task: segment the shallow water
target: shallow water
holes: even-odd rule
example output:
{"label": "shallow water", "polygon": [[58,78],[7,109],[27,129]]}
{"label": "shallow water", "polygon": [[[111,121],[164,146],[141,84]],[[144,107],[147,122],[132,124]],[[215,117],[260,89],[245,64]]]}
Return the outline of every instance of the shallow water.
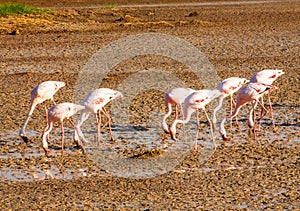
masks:
{"label": "shallow water", "polygon": [[[101,133],[100,149],[98,146],[94,128],[90,127],[84,130],[85,139],[90,142],[84,143],[89,160],[97,167],[91,169],[90,165],[79,160],[77,164],[76,157],[82,154],[80,150],[77,150],[71,140],[73,139],[73,130],[70,128],[65,128],[65,152],[64,159],[68,159],[68,155],[72,157],[67,166],[60,160],[61,156],[60,137],[60,129],[56,128],[52,131],[50,144],[51,154],[49,158],[45,157],[41,145],[41,139],[38,132],[34,131],[28,131],[29,137],[34,137],[34,142],[27,145],[18,137],[18,131],[4,131],[0,133],[0,146],[1,144],[0,157],[1,162],[0,173],[1,181],[29,181],[45,179],[70,179],[87,176],[107,174],[124,177],[150,177],[171,171],[187,156],[194,145],[197,127],[194,119],[184,126],[184,130],[181,125],[178,129],[179,141],[175,142],[171,140],[169,136],[163,133],[160,127],[150,127],[145,124],[141,126],[134,126],[114,125],[112,128],[115,141],[113,142],[109,141],[110,137],[107,129]],[[277,133],[273,133],[270,117],[266,117],[262,122],[261,131],[256,140],[252,140],[248,137],[245,119],[239,118],[240,131],[233,127],[233,131],[228,131],[233,137],[232,141],[228,142],[222,142],[218,134],[214,133],[218,146],[223,143],[228,147],[252,141],[266,147],[273,144],[274,141],[278,141],[288,148],[292,148],[300,144],[299,119],[299,109],[296,107],[284,107],[274,106],[275,114],[281,114],[274,116],[277,129]],[[199,158],[198,162],[205,164],[206,160],[213,154],[213,145],[211,139],[209,127],[207,122],[200,122],[200,133],[197,141],[198,149],[202,150],[202,157]],[[231,170],[240,169],[246,167],[232,166],[217,166],[214,168],[208,168],[204,165],[200,168],[180,169],[175,171],[198,171],[203,173],[212,171],[223,170]],[[252,170],[258,168],[264,168],[264,166],[248,166],[247,169]],[[139,156],[146,157],[142,159],[138,159]],[[240,206],[236,209],[242,209]],[[239,205],[243,207],[247,205]]]}

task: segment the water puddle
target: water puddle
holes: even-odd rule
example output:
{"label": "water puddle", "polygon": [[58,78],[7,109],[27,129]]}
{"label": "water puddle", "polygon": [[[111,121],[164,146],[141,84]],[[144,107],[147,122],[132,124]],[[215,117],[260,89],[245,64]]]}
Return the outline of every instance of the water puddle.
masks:
{"label": "water puddle", "polygon": [[[146,125],[134,126],[114,125],[112,129],[115,138],[114,142],[109,141],[110,137],[107,129],[101,132],[100,149],[95,136],[95,129],[91,127],[83,130],[85,137],[89,141],[85,146],[88,156],[83,156],[80,150],[76,149],[73,139],[74,131],[69,128],[65,128],[65,155],[61,157],[61,145],[60,128],[55,128],[51,133],[51,141],[49,145],[51,152],[50,158],[45,158],[41,143],[40,133],[33,131],[28,131],[28,137],[34,137],[34,142],[26,145],[18,136],[18,131],[9,130],[0,132],[0,175],[1,181],[31,181],[45,179],[70,179],[87,176],[98,175],[122,175],[126,170],[126,174],[129,178],[139,173],[143,176],[150,176],[157,175],[171,171],[176,171],[179,173],[183,173],[187,171],[199,171],[203,173],[222,170],[241,170],[246,167],[232,166],[209,168],[204,166],[205,162],[213,153],[209,127],[207,122],[201,122],[201,126],[199,136],[197,142],[198,148],[204,150],[198,162],[204,167],[196,169],[175,169],[176,165],[180,163],[190,152],[195,142],[196,132],[197,127],[196,122],[193,120],[184,126],[184,130],[181,125],[178,129],[178,136],[180,141],[175,142],[171,140],[169,136],[163,133],[160,127],[150,127]],[[275,122],[278,129],[276,133],[273,133],[271,121],[269,117],[265,118],[262,123],[261,132],[258,137],[258,141],[267,147],[275,142],[280,142],[284,147],[292,148],[300,144],[299,119],[300,114],[298,107],[280,107],[275,105],[273,109],[281,115],[275,116]],[[240,131],[232,131],[233,141],[224,144],[225,146],[230,147],[236,144],[242,144],[249,141],[247,131],[247,125],[246,121],[240,121]],[[265,166],[250,166],[246,169],[253,170],[260,168],[265,168]],[[238,205],[237,209],[243,209],[246,205]],[[220,142],[220,138],[216,131],[217,142]]]}

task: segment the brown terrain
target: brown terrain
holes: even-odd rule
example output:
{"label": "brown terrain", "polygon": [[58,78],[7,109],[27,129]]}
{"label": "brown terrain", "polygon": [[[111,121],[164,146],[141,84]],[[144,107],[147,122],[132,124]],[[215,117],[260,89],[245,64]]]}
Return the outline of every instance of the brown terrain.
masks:
{"label": "brown terrain", "polygon": [[[173,5],[186,1],[170,0],[164,2],[173,4],[167,7],[154,0],[113,1],[68,1],[57,1],[34,0],[32,1],[15,1],[54,10],[53,14],[0,17],[0,82],[1,86],[0,97],[1,114],[0,121],[0,210],[7,210],[240,210],[296,210],[300,208],[299,134],[300,120],[299,84],[300,50],[300,1],[285,1],[258,3],[195,5]],[[246,106],[239,117],[240,129],[230,132],[233,138],[230,142],[222,142],[220,136],[216,133],[218,148],[205,155],[205,141],[199,144],[198,151],[192,151],[173,168],[161,174],[138,178],[116,175],[87,155],[74,148],[70,132],[66,138],[66,154],[62,157],[60,151],[59,127],[55,132],[56,136],[49,145],[53,153],[49,158],[45,157],[41,145],[40,134],[45,126],[45,116],[42,106],[37,107],[27,128],[32,143],[25,144],[18,135],[19,130],[25,119],[30,103],[30,90],[39,83],[46,80],[57,80],[66,82],[66,86],[57,92],[55,98],[56,102],[72,102],[75,96],[74,92],[80,72],[93,54],[113,42],[126,37],[145,33],[164,34],[179,38],[193,45],[208,58],[220,79],[234,76],[249,78],[255,73],[264,69],[282,69],[286,73],[273,83],[280,89],[271,94],[277,131],[273,134],[270,115],[265,116],[261,132],[255,141],[247,136]],[[158,69],[175,76],[194,89],[202,89],[206,87],[195,75],[193,71],[181,63],[173,59],[157,55],[141,55],[120,62],[106,75],[100,86],[115,89],[128,77],[140,70]],[[137,94],[129,108],[131,116],[130,121],[137,131],[151,136],[151,130],[144,125],[149,124],[148,113],[159,110],[164,113],[163,92],[153,88],[146,92]],[[104,140],[108,146],[103,153],[115,150],[129,159],[149,160],[153,157],[159,158],[169,150],[158,147],[149,149],[143,144],[138,145],[128,144],[126,139],[118,135],[115,142]],[[172,146],[173,142],[161,131],[161,138],[156,143],[166,143]],[[137,86],[149,80],[145,77],[144,81],[137,81]],[[148,4],[158,4],[151,7],[140,6]],[[203,139],[209,139],[209,134],[205,133]],[[204,122],[200,125],[204,128],[208,125]],[[114,133],[120,133],[117,126]],[[231,2],[222,0],[213,2]],[[208,105],[210,113],[213,107]],[[193,2],[209,2],[203,0]],[[184,55],[185,51],[177,54]],[[171,46],[157,46],[163,48]]]}

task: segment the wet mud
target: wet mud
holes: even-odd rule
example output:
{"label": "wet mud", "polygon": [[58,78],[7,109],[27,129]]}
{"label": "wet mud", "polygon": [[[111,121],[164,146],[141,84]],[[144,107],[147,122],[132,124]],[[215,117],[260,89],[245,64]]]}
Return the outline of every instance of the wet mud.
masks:
{"label": "wet mud", "polygon": [[[116,1],[116,8],[109,8],[105,2],[97,8],[93,1],[77,3],[53,1],[51,5],[45,1],[32,1],[32,5],[55,8],[56,14],[20,16],[0,19],[0,61],[0,106],[1,110],[0,125],[0,210],[206,210],[294,210],[299,209],[300,176],[299,171],[300,104],[299,100],[300,2],[283,2],[259,4],[189,7],[119,8]],[[51,134],[50,157],[45,157],[41,145],[41,135],[45,125],[45,115],[42,105],[37,107],[27,127],[30,143],[25,144],[18,134],[29,109],[31,89],[40,82],[47,80],[65,81],[67,85],[55,94],[55,102],[72,102],[76,94],[75,90],[82,69],[92,55],[108,44],[122,38],[143,33],[160,33],[181,38],[198,48],[210,61],[221,80],[233,76],[249,78],[255,73],[263,69],[283,69],[285,73],[273,83],[280,89],[271,94],[277,132],[273,134],[270,114],[262,121],[262,129],[255,140],[248,137],[246,106],[238,117],[240,129],[234,128],[231,132],[227,123],[228,132],[233,138],[228,142],[223,142],[217,132],[215,133],[218,146],[213,152],[206,118],[201,114],[201,131],[198,143],[198,151],[192,151],[196,126],[195,118],[184,128],[178,129],[182,142],[174,142],[160,129],[161,118],[165,111],[162,91],[153,89],[136,94],[128,108],[128,125],[122,125],[113,119],[113,131],[116,141],[109,140],[109,133],[106,127],[101,134],[100,150],[93,154],[94,146],[87,145],[87,154],[76,148],[71,125],[65,123],[65,155],[61,156],[60,129],[58,123]],[[155,55],[142,55],[121,62],[109,72],[99,86],[115,89],[127,78],[142,70],[160,70],[175,76],[194,89],[207,88],[189,67],[173,59]],[[122,175],[116,173],[117,166],[123,171],[130,162],[146,172],[134,178],[134,172]],[[90,118],[84,131],[91,143],[95,140],[96,119]],[[122,99],[107,107],[107,111],[114,111],[114,107],[126,101]],[[209,115],[215,106],[211,105],[207,107]],[[133,4],[145,3],[137,0]],[[137,81],[138,85],[148,81]],[[151,163],[155,163],[150,172]]]}

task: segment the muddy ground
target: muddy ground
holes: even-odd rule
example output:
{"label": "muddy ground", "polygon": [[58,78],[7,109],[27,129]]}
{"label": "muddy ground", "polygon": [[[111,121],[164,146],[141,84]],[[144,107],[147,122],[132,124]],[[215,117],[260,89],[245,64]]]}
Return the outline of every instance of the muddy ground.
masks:
{"label": "muddy ground", "polygon": [[[95,209],[120,210],[236,210],[240,209],[255,210],[296,210],[300,207],[299,191],[299,104],[300,2],[279,2],[275,3],[188,7],[120,8],[119,1],[112,5],[110,1],[104,1],[101,6],[92,1],[68,2],[54,1],[50,4],[45,1],[31,1],[32,5],[54,9],[56,14],[16,16],[18,17],[0,17],[1,101],[0,135],[1,153],[0,164],[2,181],[0,187],[0,205],[2,210],[59,210],[68,209],[91,210]],[[170,35],[183,39],[196,47],[209,59],[221,80],[233,76],[249,78],[255,73],[263,69],[283,69],[285,74],[274,83],[280,89],[272,94],[277,132],[272,132],[270,116],[266,116],[261,133],[255,141],[248,137],[245,113],[240,116],[240,132],[234,129],[232,141],[225,143],[217,136],[218,148],[203,159],[205,141],[200,144],[197,152],[191,151],[180,164],[166,173],[148,178],[133,179],[116,176],[103,166],[99,166],[87,155],[82,155],[71,140],[72,133],[67,134],[66,155],[61,158],[60,151],[59,128],[49,147],[54,152],[49,158],[45,158],[42,151],[40,134],[45,126],[43,108],[38,105],[28,126],[32,142],[27,145],[18,137],[18,132],[26,116],[29,106],[31,89],[37,84],[45,80],[58,80],[66,82],[67,86],[61,89],[54,97],[57,102],[72,101],[79,73],[92,55],[100,49],[114,41],[132,35],[138,35],[144,33],[158,33]],[[129,76],[142,70],[159,69],[176,76],[192,88],[201,89],[205,87],[188,67],[177,61],[166,57],[151,55],[142,55],[123,61],[114,67],[99,86],[115,89]],[[154,111],[164,111],[163,100],[163,92],[155,90],[137,94],[130,106],[130,125],[134,125],[137,131],[152,132],[146,127],[149,122],[148,113]],[[116,144],[106,139],[107,147],[106,151],[113,150],[126,157],[133,159],[148,159],[161,156],[169,150],[161,147],[150,149],[143,144],[132,147],[121,136],[117,136]],[[172,141],[165,134],[157,142],[172,145]],[[53,166],[57,166],[57,174],[52,177],[46,173]],[[143,1],[135,0],[129,4],[158,3],[157,1]],[[14,175],[13,171],[27,172],[25,177]],[[35,169],[39,169],[45,173],[36,175]],[[63,171],[71,177],[62,177]],[[209,140],[207,130],[204,139]],[[201,126],[207,127],[206,121]]]}

